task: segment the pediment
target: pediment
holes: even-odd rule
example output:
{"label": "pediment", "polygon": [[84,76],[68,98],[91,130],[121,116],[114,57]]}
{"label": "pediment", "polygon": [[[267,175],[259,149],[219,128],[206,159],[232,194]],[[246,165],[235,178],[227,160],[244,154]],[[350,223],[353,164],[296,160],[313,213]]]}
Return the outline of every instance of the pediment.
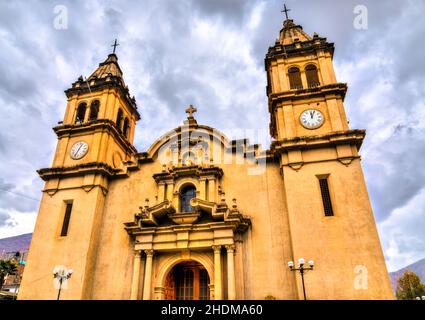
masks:
{"label": "pediment", "polygon": [[227,148],[231,147],[231,141],[220,131],[211,127],[203,125],[196,125],[194,126],[184,125],[171,130],[160,137],[151,145],[147,152],[148,157],[152,158],[168,156],[170,155],[163,152],[167,153],[171,148],[171,153],[176,149],[182,150],[187,149],[192,149],[205,148],[207,145],[210,149],[214,144],[220,148]]}

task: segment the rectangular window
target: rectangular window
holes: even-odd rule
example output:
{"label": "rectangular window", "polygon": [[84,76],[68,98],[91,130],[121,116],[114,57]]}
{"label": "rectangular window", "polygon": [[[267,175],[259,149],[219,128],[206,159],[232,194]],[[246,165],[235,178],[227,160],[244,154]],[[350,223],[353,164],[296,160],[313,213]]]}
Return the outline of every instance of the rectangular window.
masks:
{"label": "rectangular window", "polygon": [[332,216],[334,215],[332,205],[329,189],[328,180],[327,178],[319,178],[319,182],[321,191],[322,199],[325,215],[326,216]]}
{"label": "rectangular window", "polygon": [[61,232],[60,236],[67,236],[68,232],[69,224],[71,216],[72,209],[73,203],[71,202],[67,202],[66,204],[66,208],[63,221]]}

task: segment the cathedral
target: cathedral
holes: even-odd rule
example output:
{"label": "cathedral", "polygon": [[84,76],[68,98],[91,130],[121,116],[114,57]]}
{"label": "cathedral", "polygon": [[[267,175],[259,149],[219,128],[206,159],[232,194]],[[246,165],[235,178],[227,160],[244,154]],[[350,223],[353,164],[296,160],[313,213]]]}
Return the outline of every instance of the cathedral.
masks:
{"label": "cathedral", "polygon": [[52,271],[62,268],[74,270],[61,285],[61,299],[195,300],[290,299],[394,299],[361,165],[360,151],[366,130],[350,129],[344,107],[347,84],[337,81],[333,64],[334,44],[317,34],[309,35],[288,16],[276,41],[265,55],[266,88],[272,143],[267,151],[243,138],[231,141],[217,129],[197,122],[195,106],[189,105],[182,125],[162,135],[146,151],[139,151],[133,144],[137,121],[141,118],[135,100],[125,83],[115,50],[87,79],[80,77],[66,92],[67,102],[63,120],[53,129],[58,139],[52,165],[37,171],[45,185],[18,299],[56,299],[58,290]]}

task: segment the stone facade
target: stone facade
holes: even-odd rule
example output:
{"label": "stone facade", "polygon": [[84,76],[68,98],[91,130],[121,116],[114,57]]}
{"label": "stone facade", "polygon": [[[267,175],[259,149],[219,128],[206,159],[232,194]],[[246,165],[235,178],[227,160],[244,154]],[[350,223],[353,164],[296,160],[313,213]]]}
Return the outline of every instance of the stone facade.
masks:
{"label": "stone facade", "polygon": [[303,290],[299,275],[287,267],[288,262],[302,257],[315,260],[315,267],[305,275],[308,299],[392,299],[393,295],[360,163],[359,151],[366,131],[349,129],[343,103],[348,85],[337,82],[332,61],[335,46],[317,35],[311,37],[291,20],[287,19],[274,46],[269,49],[265,60],[270,118],[270,132],[274,140],[269,150],[262,150],[245,139],[230,141],[218,130],[198,124],[193,114],[197,110],[190,105],[183,125],[164,134],[145,152],[138,152],[133,144],[136,121],[140,118],[134,97],[130,96],[115,54],[111,54],[87,80],[80,78],[66,92],[68,100],[63,123],[54,128],[59,140],[52,167],[37,171],[46,182],[19,296],[20,299],[56,299],[56,290],[53,284],[52,269],[59,264],[75,270],[61,295],[62,299],[176,299],[180,298],[239,299],[303,299]]}

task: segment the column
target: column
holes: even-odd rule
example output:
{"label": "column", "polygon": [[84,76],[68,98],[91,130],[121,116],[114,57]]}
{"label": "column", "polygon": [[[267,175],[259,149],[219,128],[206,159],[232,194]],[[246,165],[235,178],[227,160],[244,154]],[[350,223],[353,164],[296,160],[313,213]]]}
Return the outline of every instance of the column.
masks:
{"label": "column", "polygon": [[131,292],[130,299],[133,300],[137,300],[138,296],[139,288],[140,275],[141,257],[141,251],[136,249],[135,253],[133,265],[133,272],[131,288]]}
{"label": "column", "polygon": [[209,188],[209,193],[208,200],[212,202],[216,202],[216,183],[215,179],[209,179],[209,185],[208,190]]}
{"label": "column", "polygon": [[235,274],[234,257],[235,249],[235,245],[226,245],[227,253],[227,268],[228,288],[228,299],[231,300],[235,300],[236,298],[236,287]]}
{"label": "column", "polygon": [[206,180],[205,178],[201,178],[200,180],[199,178],[200,186],[200,193],[199,198],[203,200],[206,200],[207,199],[206,192]]}
{"label": "column", "polygon": [[271,90],[276,89],[272,92],[280,92],[289,90],[289,84],[287,75],[285,69],[285,64],[283,63],[279,63],[276,65],[277,71],[274,71],[277,73],[275,77],[279,80],[278,86],[275,85],[273,88],[270,88]]}
{"label": "column", "polygon": [[323,82],[322,81],[322,85],[326,85],[337,82],[331,80],[331,76],[329,72],[328,65],[329,62],[327,60],[323,55],[324,54],[320,54],[318,58],[320,74]]}
{"label": "column", "polygon": [[214,294],[215,300],[222,300],[222,291],[221,262],[221,246],[217,245],[212,246],[212,247],[214,251]]}
{"label": "column", "polygon": [[244,299],[245,295],[244,269],[243,245],[243,244],[240,233],[239,235],[238,233],[236,238],[235,236],[235,280],[237,284],[236,289],[237,300],[238,299]]}
{"label": "column", "polygon": [[328,111],[330,119],[331,126],[333,131],[341,131],[344,129],[343,126],[340,112],[339,111],[338,103],[336,99],[329,99],[325,102],[327,102]]}
{"label": "column", "polygon": [[307,74],[303,71],[305,70],[300,70],[300,72],[302,83],[304,89],[307,88],[308,88],[308,83],[306,75]]}
{"label": "column", "polygon": [[145,250],[146,258],[145,274],[144,281],[143,296],[143,300],[150,300],[151,296],[151,292],[152,272],[152,264],[153,260],[154,250]]}
{"label": "column", "polygon": [[177,192],[173,192],[172,199],[172,203],[175,209],[179,212],[180,210],[179,196],[179,192],[175,191]]}
{"label": "column", "polygon": [[[293,106],[292,104],[290,105],[285,105],[282,107],[283,113],[283,117],[286,135],[286,138],[290,138],[295,136],[297,135],[296,128],[296,124],[294,115],[293,110]],[[277,110],[281,110],[280,108]]]}
{"label": "column", "polygon": [[286,127],[285,123],[284,112],[282,107],[279,107],[276,111],[276,128],[279,140],[287,137]]}
{"label": "column", "polygon": [[163,182],[159,182],[158,185],[158,202],[160,203],[164,201],[166,196],[165,193],[165,183]]}
{"label": "column", "polygon": [[174,185],[172,180],[170,181],[165,182],[167,183],[167,194],[166,196],[168,200],[172,203],[173,199],[173,193]]}

